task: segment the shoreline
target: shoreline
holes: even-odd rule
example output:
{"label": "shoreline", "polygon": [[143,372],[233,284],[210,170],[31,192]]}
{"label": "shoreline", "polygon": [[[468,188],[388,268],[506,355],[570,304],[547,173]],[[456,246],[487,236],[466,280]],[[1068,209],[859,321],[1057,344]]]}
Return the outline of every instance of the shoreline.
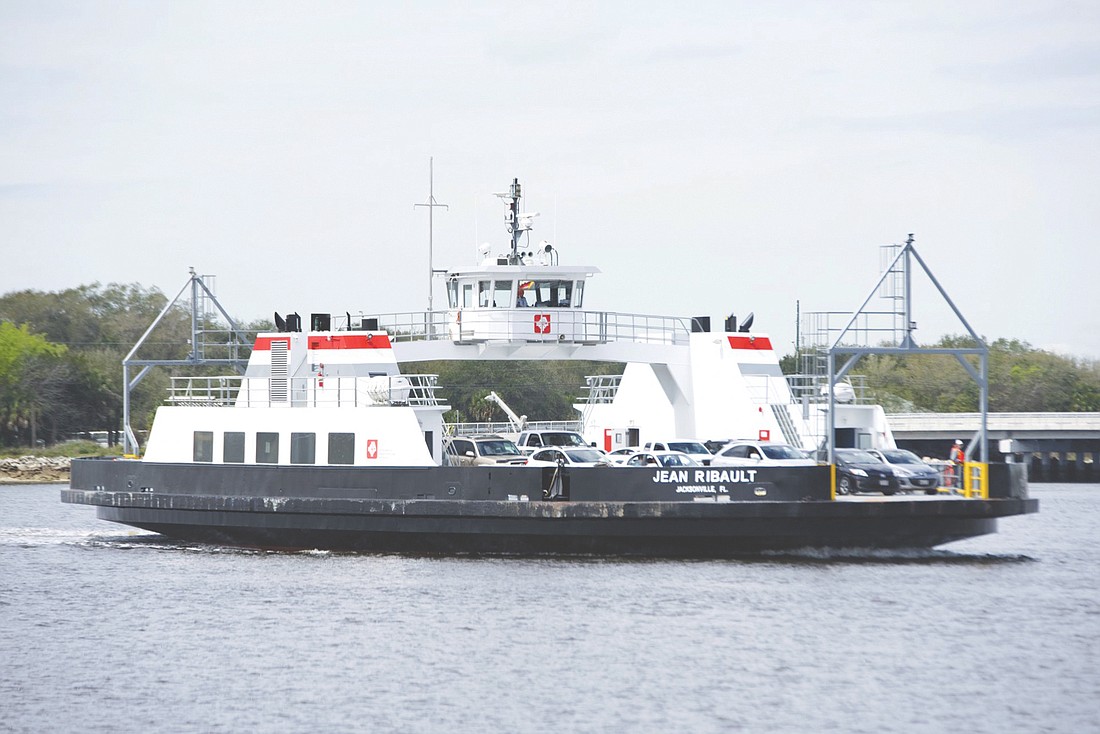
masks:
{"label": "shoreline", "polygon": [[5,485],[50,483],[69,483],[70,477],[71,457],[51,457],[23,456],[19,457],[0,459],[0,486]]}

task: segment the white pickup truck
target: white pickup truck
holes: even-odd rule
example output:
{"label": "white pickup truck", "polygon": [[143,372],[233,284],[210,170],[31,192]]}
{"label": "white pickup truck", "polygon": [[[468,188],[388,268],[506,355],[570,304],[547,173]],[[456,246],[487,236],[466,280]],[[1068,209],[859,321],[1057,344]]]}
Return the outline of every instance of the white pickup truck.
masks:
{"label": "white pickup truck", "polygon": [[539,449],[550,446],[571,447],[589,447],[580,434],[574,431],[556,430],[529,430],[520,433],[516,443],[524,454],[529,454]]}

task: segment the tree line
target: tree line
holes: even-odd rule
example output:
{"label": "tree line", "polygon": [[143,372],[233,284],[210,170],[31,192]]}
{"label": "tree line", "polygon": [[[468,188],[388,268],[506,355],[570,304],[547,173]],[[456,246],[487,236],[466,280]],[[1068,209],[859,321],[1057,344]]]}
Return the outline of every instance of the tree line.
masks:
{"label": "tree line", "polygon": [[[988,374],[989,410],[995,412],[1100,412],[1100,362],[1062,356],[1034,348],[1024,341],[1000,338],[989,343]],[[902,358],[891,355],[876,355],[858,367],[884,406],[899,397],[922,409],[937,412],[973,412],[979,410],[979,387],[955,357],[948,355],[918,355]],[[933,346],[952,348],[974,347],[974,341],[968,337],[947,336]],[[970,358],[971,364],[977,368],[977,358]]]}
{"label": "tree line", "polygon": [[[0,295],[0,448],[51,444],[89,431],[108,431],[116,441],[122,426],[122,361],[169,302],[159,290],[134,284],[96,284],[54,292],[27,290]],[[526,361],[422,362],[407,371],[439,374],[439,396],[452,406],[447,421],[505,421],[504,411],[484,398],[495,390],[516,413],[537,420],[575,420],[574,402],[583,401],[586,375],[621,374],[622,364],[591,362]],[[998,339],[990,344],[989,373],[990,411],[1100,411],[1100,363],[1053,354],[1018,340]],[[952,356],[916,354],[907,356],[875,355],[865,356],[854,370],[864,378],[871,401],[883,404],[888,411],[966,412],[978,410],[978,385]],[[131,393],[131,426],[139,433],[149,428],[156,408],[165,399],[171,376],[226,373],[226,367],[200,368],[185,366],[150,370]],[[165,360],[184,360],[190,351],[191,305],[182,302],[170,309],[135,358]],[[269,320],[239,324],[248,335],[273,328]],[[949,336],[933,347],[972,347],[968,338]],[[781,361],[786,372],[793,372],[797,359],[791,354]]]}
{"label": "tree line", "polygon": [[[1100,412],[1100,361],[1067,357],[1036,348],[1021,340],[1001,338],[988,342],[988,397],[990,412]],[[869,402],[883,405],[887,412],[977,412],[980,408],[980,387],[954,355],[944,355],[915,353],[906,355],[880,354],[863,356],[852,370],[864,383]],[[952,335],[926,346],[933,348],[973,348],[977,345],[971,337]],[[792,370],[796,360],[793,356],[784,359],[784,371]],[[968,356],[967,361],[979,372],[978,357]]]}
{"label": "tree line", "polygon": [[[169,302],[160,290],[144,288],[137,284],[109,284],[104,286],[97,283],[55,292],[26,290],[0,295],[0,447],[33,446],[52,443],[96,431],[107,431],[113,444],[119,439],[123,418],[122,361]],[[191,313],[189,304],[179,303],[168,312],[134,358],[174,361],[187,358],[190,350]],[[131,393],[131,425],[137,432],[148,430],[155,409],[164,399],[171,375],[164,370],[151,369]],[[176,374],[202,374],[201,370],[176,369]],[[269,323],[261,322],[245,328],[269,328]]]}

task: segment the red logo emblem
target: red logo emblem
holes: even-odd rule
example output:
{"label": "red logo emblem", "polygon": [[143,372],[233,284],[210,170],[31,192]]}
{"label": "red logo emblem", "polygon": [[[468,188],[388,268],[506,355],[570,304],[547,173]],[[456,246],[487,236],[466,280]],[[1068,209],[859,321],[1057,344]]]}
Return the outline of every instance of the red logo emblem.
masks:
{"label": "red logo emblem", "polygon": [[539,334],[549,334],[551,325],[550,314],[536,314],[534,317],[534,333]]}
{"label": "red logo emblem", "polygon": [[378,443],[376,439],[368,439],[366,443],[366,454],[368,459],[373,459],[377,458],[378,452]]}
{"label": "red logo emblem", "polygon": [[760,429],[758,436],[759,436],[758,440],[763,441],[770,441],[770,429]]}

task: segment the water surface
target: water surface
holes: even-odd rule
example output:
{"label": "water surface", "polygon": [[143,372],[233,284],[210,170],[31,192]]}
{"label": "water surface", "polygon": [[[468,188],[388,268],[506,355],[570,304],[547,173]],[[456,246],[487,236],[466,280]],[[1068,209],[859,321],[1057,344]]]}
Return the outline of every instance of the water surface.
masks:
{"label": "water surface", "polygon": [[59,485],[0,486],[0,731],[146,732],[487,731],[1100,732],[1100,485],[1033,485],[1042,512],[1000,521],[1000,533],[930,551],[773,554],[730,561],[632,561],[600,559],[495,559],[254,552],[183,543],[95,519],[93,508],[59,503]]}

